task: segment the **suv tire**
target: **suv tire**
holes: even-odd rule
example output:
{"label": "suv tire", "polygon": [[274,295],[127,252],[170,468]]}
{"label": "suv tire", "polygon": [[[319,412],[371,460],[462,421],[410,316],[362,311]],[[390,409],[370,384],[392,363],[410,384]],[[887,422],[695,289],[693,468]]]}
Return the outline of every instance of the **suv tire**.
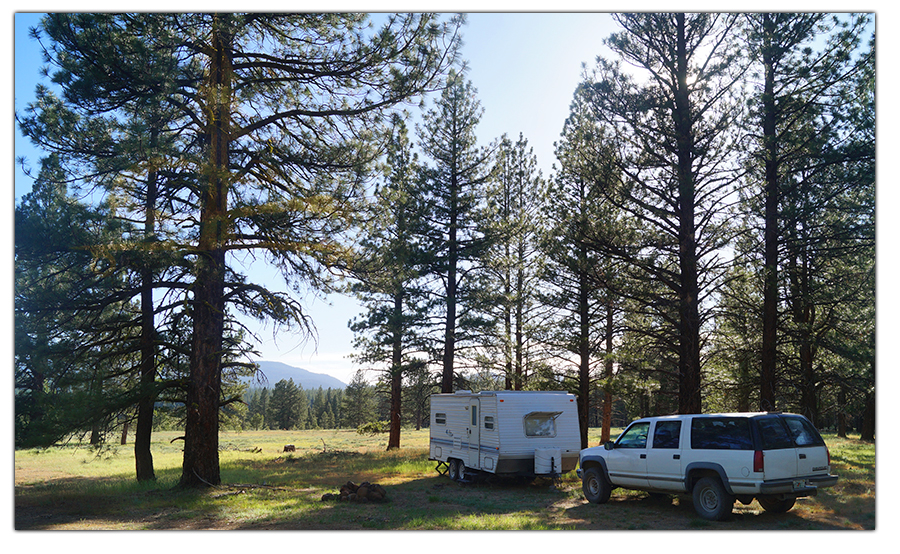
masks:
{"label": "suv tire", "polygon": [[602,470],[597,467],[592,467],[584,471],[583,482],[583,492],[587,500],[592,503],[602,504],[607,502],[611,496],[612,487],[603,474]]}
{"label": "suv tire", "polygon": [[701,517],[711,520],[720,521],[727,519],[732,513],[735,498],[727,492],[719,479],[715,477],[706,476],[699,479],[693,488],[692,492],[694,508]]}
{"label": "suv tire", "polygon": [[777,513],[784,513],[790,510],[794,506],[796,499],[794,498],[786,498],[780,500],[774,497],[764,496],[756,498],[766,512]]}

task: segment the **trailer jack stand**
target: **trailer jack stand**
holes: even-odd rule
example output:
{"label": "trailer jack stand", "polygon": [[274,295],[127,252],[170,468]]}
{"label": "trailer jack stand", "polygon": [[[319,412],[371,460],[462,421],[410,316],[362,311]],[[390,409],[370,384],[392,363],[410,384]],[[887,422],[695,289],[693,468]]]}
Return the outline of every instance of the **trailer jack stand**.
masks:
{"label": "trailer jack stand", "polygon": [[438,473],[442,476],[446,474],[449,470],[449,466],[446,462],[442,461],[438,461],[436,468],[435,468]]}

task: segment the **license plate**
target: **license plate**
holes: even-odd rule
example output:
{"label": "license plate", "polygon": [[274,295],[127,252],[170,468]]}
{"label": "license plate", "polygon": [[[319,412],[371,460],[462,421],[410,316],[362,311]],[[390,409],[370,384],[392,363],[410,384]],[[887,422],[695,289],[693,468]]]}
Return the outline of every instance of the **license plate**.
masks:
{"label": "license plate", "polygon": [[803,480],[793,481],[793,489],[796,490],[804,489],[809,487],[810,486],[808,481]]}

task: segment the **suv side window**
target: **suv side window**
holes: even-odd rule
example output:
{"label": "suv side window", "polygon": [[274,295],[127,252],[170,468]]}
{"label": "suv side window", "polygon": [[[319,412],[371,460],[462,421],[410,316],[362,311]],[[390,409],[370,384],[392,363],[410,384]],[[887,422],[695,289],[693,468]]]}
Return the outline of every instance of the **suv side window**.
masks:
{"label": "suv side window", "polygon": [[634,424],[623,433],[616,442],[616,448],[645,448],[647,443],[647,439],[650,423],[648,422],[640,422]]}
{"label": "suv side window", "polygon": [[749,419],[741,417],[694,417],[691,424],[691,449],[742,450],[753,450]]}
{"label": "suv side window", "polygon": [[794,442],[791,436],[779,417],[764,417],[756,420],[762,442],[762,446],[763,450],[770,450],[794,448]]}
{"label": "suv side window", "polygon": [[679,443],[681,426],[682,421],[657,421],[654,431],[652,446],[653,448],[676,449],[679,447]]}
{"label": "suv side window", "polygon": [[798,447],[811,446],[820,446],[824,445],[824,441],[818,432],[809,421],[801,417],[795,417],[785,416],[784,419],[790,431],[794,441]]}

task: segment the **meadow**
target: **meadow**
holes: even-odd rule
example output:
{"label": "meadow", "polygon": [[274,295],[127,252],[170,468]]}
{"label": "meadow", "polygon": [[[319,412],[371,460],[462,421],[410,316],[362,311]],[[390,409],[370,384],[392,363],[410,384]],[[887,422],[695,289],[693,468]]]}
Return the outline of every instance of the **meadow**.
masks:
{"label": "meadow", "polygon": [[[827,435],[834,470],[841,478],[836,488],[822,490],[817,497],[800,499],[790,513],[777,515],[765,513],[756,501],[746,506],[736,502],[732,519],[717,524],[697,517],[688,496],[655,497],[641,492],[615,490],[608,505],[586,503],[574,471],[557,480],[539,479],[529,483],[506,481],[458,484],[439,474],[428,457],[428,431],[403,430],[401,450],[385,451],[386,435],[366,436],[350,430],[221,432],[220,440],[221,486],[200,490],[181,490],[176,486],[181,472],[182,445],[176,432],[156,432],[152,449],[157,480],[139,484],[134,477],[133,443],[96,448],[74,443],[43,449],[15,451],[15,529],[20,530],[356,530],[771,530],[868,530],[876,528],[875,475],[875,444]],[[385,487],[388,497],[383,503],[358,503],[321,500],[324,493],[336,493],[346,481],[378,483]],[[599,444],[599,429],[591,429],[590,444]],[[286,444],[295,445],[296,452],[283,452]]]}

